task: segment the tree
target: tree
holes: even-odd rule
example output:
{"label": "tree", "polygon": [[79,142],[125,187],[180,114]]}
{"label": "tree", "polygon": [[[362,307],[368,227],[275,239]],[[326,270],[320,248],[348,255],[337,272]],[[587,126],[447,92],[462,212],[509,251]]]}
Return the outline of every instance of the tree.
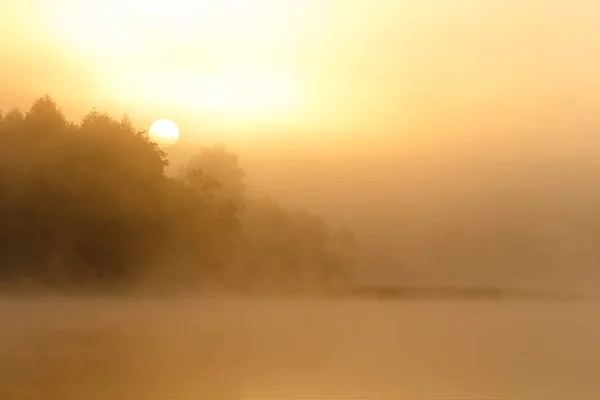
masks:
{"label": "tree", "polygon": [[203,171],[205,175],[212,177],[219,185],[218,190],[214,193],[221,200],[232,204],[240,209],[243,208],[246,186],[244,182],[245,174],[239,164],[238,156],[228,150],[222,146],[213,146],[211,147],[203,147],[198,154],[192,156],[188,163],[184,165],[181,172],[182,176],[188,176],[190,171]]}
{"label": "tree", "polygon": [[348,276],[357,263],[358,243],[349,229],[333,229],[321,217],[304,210],[288,210],[270,198],[256,199],[248,197],[245,192],[244,174],[235,155],[222,146],[202,148],[200,153],[192,157],[182,170],[196,176],[197,171],[202,171],[201,177],[212,176],[216,185],[214,194],[221,204],[228,204],[239,213],[241,228],[234,237],[234,251],[231,255],[225,274],[240,287],[251,287],[255,284],[267,284],[279,290],[288,290],[292,287],[303,288],[329,285]]}
{"label": "tree", "polygon": [[302,285],[329,282],[352,264],[355,247],[350,232],[339,233],[318,216],[304,211],[289,211],[273,201],[249,198],[245,191],[244,174],[236,155],[219,146],[204,148],[183,167],[178,177],[168,177],[165,172],[168,162],[165,154],[141,132],[137,131],[127,116],[118,121],[106,114],[92,111],[77,124],[67,121],[60,109],[50,97],[46,96],[35,101],[26,114],[15,108],[0,117],[0,280],[15,281],[26,279],[46,284],[107,287],[135,284],[141,281],[156,280],[162,283],[193,284],[208,280],[237,286],[266,280],[281,288],[289,288],[298,282]]}
{"label": "tree", "polygon": [[[133,281],[152,271],[159,262],[183,257],[182,250],[187,250],[195,256],[187,261],[189,268],[199,275],[219,241],[225,239],[229,231],[221,215],[221,208],[207,191],[197,190],[194,183],[168,178],[164,172],[167,162],[165,154],[141,132],[137,132],[127,118],[118,121],[105,114],[91,112],[78,124],[68,123],[55,103],[47,96],[36,101],[25,116],[16,110],[7,113],[0,123],[2,157],[0,161],[0,216],[4,222],[0,227],[0,275],[7,279],[23,277],[48,283],[99,283],[106,285]],[[235,220],[235,212],[228,217]]]}

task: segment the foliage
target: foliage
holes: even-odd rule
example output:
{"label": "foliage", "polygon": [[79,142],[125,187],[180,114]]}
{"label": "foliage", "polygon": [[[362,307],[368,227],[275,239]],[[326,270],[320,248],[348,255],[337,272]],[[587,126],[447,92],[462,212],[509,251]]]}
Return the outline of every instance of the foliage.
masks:
{"label": "foliage", "polygon": [[177,178],[168,177],[165,172],[168,162],[166,155],[126,118],[118,121],[107,115],[93,111],[76,124],[68,122],[60,109],[49,96],[35,101],[27,113],[14,109],[0,115],[0,279],[7,281],[27,280],[54,285],[105,285],[128,284],[150,279],[188,283],[211,279],[248,282],[259,277],[280,280],[305,279],[316,280],[337,275],[354,261],[355,241],[349,232],[333,232],[323,220],[309,213],[289,211],[271,201],[251,199],[245,195],[244,172],[239,166],[237,156],[218,146],[204,148],[185,165]]}

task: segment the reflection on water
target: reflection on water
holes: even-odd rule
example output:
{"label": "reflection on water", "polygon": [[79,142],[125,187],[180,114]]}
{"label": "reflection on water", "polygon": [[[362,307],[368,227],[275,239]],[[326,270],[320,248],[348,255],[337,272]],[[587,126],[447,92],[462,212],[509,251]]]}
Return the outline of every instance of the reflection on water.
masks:
{"label": "reflection on water", "polygon": [[597,399],[600,394],[600,324],[597,304],[483,301],[477,302],[392,302],[333,300],[239,300],[228,299],[172,300],[13,300],[0,300],[0,399],[103,399],[258,399],[327,398],[478,399]]}

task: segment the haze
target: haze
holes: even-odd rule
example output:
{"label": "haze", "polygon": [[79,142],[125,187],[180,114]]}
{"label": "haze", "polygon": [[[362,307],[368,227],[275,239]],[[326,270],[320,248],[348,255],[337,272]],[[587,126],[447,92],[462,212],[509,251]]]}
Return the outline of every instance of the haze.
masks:
{"label": "haze", "polygon": [[[414,191],[415,184],[439,192],[413,161],[444,171],[427,173],[447,182],[448,164],[482,164],[535,163],[541,158],[581,161],[580,151],[595,153],[598,143],[593,133],[600,127],[599,28],[600,7],[593,1],[451,1],[273,1],[189,1],[159,2],[111,1],[101,3],[63,0],[58,2],[10,1],[4,3],[0,32],[7,39],[0,43],[3,59],[0,76],[3,92],[0,107],[25,106],[42,93],[51,93],[69,117],[78,118],[93,107],[117,115],[128,114],[138,126],[148,127],[153,120],[165,117],[176,121],[182,131],[180,143],[170,154],[189,156],[196,144],[225,143],[240,152],[250,177],[263,192],[348,222],[389,241],[403,230],[390,215],[421,199]],[[418,182],[407,188],[403,170]],[[369,182],[368,189],[355,181]]]}
{"label": "haze", "polygon": [[[4,106],[15,100],[25,104],[45,90],[75,116],[94,106],[119,114],[126,112],[144,125],[159,113],[172,115],[195,140],[204,140],[202,126],[226,131],[232,140],[260,143],[268,139],[317,146],[333,141],[345,152],[357,147],[347,139],[360,137],[362,141],[387,147],[392,139],[396,147],[412,136],[465,133],[491,134],[516,127],[541,130],[574,120],[593,125],[597,109],[599,40],[597,21],[600,9],[594,1],[530,1],[526,2],[461,0],[453,2],[384,0],[376,2],[251,0],[143,2],[132,0],[96,2],[63,0],[55,2],[10,0],[3,5],[2,35],[12,39],[2,41]],[[209,104],[211,92],[201,81],[207,80],[214,86],[232,84],[238,98],[253,83],[274,100],[255,109],[238,110],[236,104]],[[260,94],[245,93],[256,103]]]}
{"label": "haze", "polygon": [[[597,293],[600,247],[600,4],[592,0],[181,0],[159,1],[123,0],[3,0],[0,9],[0,378],[0,399],[187,399],[344,398],[577,400],[598,399],[600,359]],[[157,147],[144,132],[158,119],[176,122],[180,138],[171,146]]]}

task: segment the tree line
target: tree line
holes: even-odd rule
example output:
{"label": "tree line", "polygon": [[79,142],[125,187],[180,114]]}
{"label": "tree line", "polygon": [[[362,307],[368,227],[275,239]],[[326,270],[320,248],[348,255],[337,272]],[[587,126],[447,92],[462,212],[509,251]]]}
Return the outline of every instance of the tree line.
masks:
{"label": "tree line", "polygon": [[119,120],[93,110],[78,123],[68,121],[56,103],[46,95],[35,101],[29,110],[24,112],[16,108],[0,115],[0,278],[4,283],[34,282],[42,285],[84,287],[89,285],[101,287],[134,285],[143,282],[199,287],[208,283],[229,286],[237,290],[264,285],[283,290],[329,285],[344,279],[352,272],[358,258],[358,244],[351,230],[333,228],[317,215],[303,210],[290,210],[268,198],[252,198],[246,194],[243,171],[235,154],[220,146],[204,147],[172,176],[166,173],[167,155],[127,118]]}

